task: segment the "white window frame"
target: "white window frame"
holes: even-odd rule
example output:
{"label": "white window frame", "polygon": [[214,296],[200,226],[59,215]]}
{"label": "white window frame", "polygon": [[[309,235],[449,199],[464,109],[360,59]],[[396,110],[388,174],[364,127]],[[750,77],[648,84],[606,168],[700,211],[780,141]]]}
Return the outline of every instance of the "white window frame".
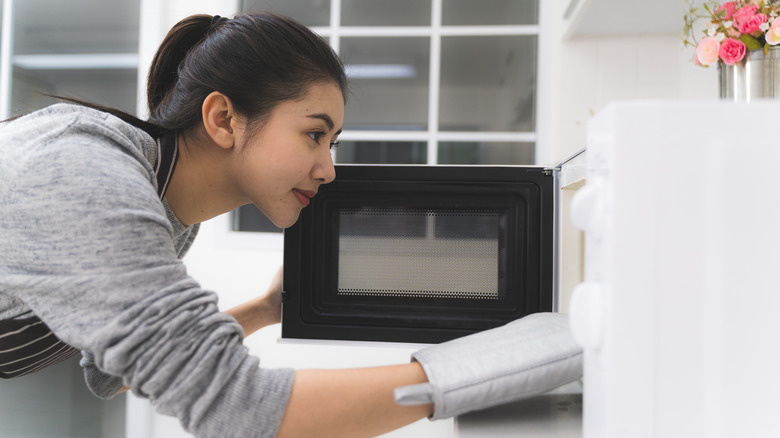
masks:
{"label": "white window frame", "polygon": [[11,86],[12,76],[12,64],[14,21],[13,19],[14,5],[14,0],[4,0],[2,3],[2,31],[0,34],[0,120],[6,120],[10,115]]}
{"label": "white window frame", "polygon": [[[310,27],[313,31],[327,38],[336,52],[340,52],[340,42],[342,37],[430,37],[430,61],[428,107],[428,131],[381,131],[363,130],[357,131],[345,130],[338,139],[345,141],[414,141],[427,143],[427,165],[438,165],[438,143],[443,141],[468,142],[517,142],[524,143],[533,142],[535,146],[534,157],[547,157],[539,145],[538,130],[526,132],[505,132],[487,131],[483,132],[439,131],[439,102],[441,62],[441,37],[458,36],[506,36],[529,35],[541,36],[541,25],[498,25],[462,26],[442,25],[442,0],[432,0],[431,26],[340,26],[342,0],[331,0],[330,25]],[[539,63],[541,55],[537,61],[537,80],[542,77],[543,68]],[[539,0],[539,23],[542,17],[544,0]],[[539,112],[539,91],[537,85],[537,121]]]}

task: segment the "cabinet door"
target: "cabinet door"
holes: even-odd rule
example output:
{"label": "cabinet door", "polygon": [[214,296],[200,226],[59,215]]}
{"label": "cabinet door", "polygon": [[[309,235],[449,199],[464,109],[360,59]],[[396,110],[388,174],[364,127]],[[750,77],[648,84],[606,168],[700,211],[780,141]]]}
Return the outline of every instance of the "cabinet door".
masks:
{"label": "cabinet door", "polygon": [[33,374],[0,382],[0,436],[24,438],[34,437],[87,438],[109,437],[114,438],[125,438],[126,395],[122,394],[110,400],[102,400],[91,394],[84,382],[83,373],[78,363],[79,354],[76,357]]}
{"label": "cabinet door", "polygon": [[11,76],[10,115],[22,114],[56,102],[50,95],[73,97],[135,113],[136,109],[138,55],[139,1],[72,0],[67,2],[56,0],[15,0],[13,4],[13,30],[10,34],[12,52],[11,61],[12,69]]}

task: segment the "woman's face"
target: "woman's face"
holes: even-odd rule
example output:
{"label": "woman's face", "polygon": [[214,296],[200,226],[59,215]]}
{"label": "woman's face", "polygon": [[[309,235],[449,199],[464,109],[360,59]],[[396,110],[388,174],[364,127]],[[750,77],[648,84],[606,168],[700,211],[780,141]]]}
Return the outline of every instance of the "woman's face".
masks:
{"label": "woman's face", "polygon": [[340,88],[332,83],[315,83],[301,100],[284,101],[276,107],[260,131],[252,137],[248,137],[245,130],[238,131],[237,146],[239,150],[231,170],[237,188],[249,201],[255,205],[278,227],[285,228],[292,226],[297,220],[302,209],[307,206],[321,185],[334,181],[335,171],[331,156],[331,146],[341,132],[344,115],[344,102]]}

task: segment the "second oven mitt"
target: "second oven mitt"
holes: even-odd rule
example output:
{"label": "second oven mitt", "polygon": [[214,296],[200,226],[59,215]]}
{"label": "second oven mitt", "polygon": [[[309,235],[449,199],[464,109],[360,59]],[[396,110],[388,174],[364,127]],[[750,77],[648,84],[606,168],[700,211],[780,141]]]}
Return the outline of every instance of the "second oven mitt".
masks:
{"label": "second oven mitt", "polygon": [[583,356],[581,347],[575,343],[570,331],[568,315],[557,313],[535,313],[499,327],[429,347],[413,353],[412,359],[420,363],[430,382],[398,388],[394,391],[396,403],[403,405],[434,403],[434,412],[430,419],[441,419],[541,394],[582,377]]}

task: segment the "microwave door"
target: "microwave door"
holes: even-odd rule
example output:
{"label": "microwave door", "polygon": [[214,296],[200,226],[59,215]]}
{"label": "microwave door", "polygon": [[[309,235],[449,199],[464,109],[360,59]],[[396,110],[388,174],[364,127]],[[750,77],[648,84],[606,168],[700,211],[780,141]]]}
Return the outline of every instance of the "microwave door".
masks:
{"label": "microwave door", "polygon": [[553,310],[554,279],[555,182],[549,169],[524,167],[369,166],[337,166],[337,180],[323,188],[295,226],[285,231],[285,262],[282,337],[298,338],[410,342],[438,342],[493,327],[534,312]]}

